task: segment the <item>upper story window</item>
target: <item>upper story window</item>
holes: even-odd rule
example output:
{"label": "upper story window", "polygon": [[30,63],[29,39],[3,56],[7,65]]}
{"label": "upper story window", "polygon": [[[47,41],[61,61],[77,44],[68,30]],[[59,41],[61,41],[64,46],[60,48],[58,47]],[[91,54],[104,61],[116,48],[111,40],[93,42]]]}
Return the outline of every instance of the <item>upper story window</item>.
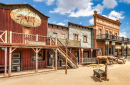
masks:
{"label": "upper story window", "polygon": [[78,41],[78,34],[74,34],[74,40]]}
{"label": "upper story window", "polygon": [[57,33],[53,32],[53,35],[52,35],[55,39],[57,37]]}
{"label": "upper story window", "polygon": [[83,38],[83,42],[85,42],[86,44],[87,40],[87,36],[84,35]]}
{"label": "upper story window", "polygon": [[112,32],[110,32],[110,35],[112,35]]}
{"label": "upper story window", "polygon": [[108,34],[108,31],[106,29],[105,33]]}
{"label": "upper story window", "polygon": [[117,33],[115,33],[115,36],[117,36]]}
{"label": "upper story window", "polygon": [[61,39],[65,39],[65,34],[61,34]]}

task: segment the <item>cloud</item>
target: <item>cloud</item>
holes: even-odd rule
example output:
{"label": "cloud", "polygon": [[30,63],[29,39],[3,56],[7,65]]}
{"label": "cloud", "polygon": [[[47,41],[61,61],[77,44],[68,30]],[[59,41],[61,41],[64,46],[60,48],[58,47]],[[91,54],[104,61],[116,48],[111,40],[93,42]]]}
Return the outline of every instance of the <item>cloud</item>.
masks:
{"label": "cloud", "polygon": [[130,0],[119,0],[119,2],[123,2],[129,4],[130,4]]}
{"label": "cloud", "polygon": [[32,0],[35,2],[43,2],[45,0]]}
{"label": "cloud", "polygon": [[102,1],[104,8],[115,8],[113,7],[117,6],[117,1],[115,0],[103,0],[103,3]]}
{"label": "cloud", "polygon": [[125,17],[123,14],[125,13],[123,11],[117,12],[114,10],[112,11],[107,15],[102,15],[104,16],[114,20],[124,19]]}
{"label": "cloud", "polygon": [[[49,12],[52,13],[59,13],[65,15],[65,14],[69,14],[69,17],[77,17],[84,16],[82,17],[86,16],[90,16],[93,15],[93,11],[96,10],[99,12],[97,13],[101,13],[103,10],[103,8],[101,4],[96,5],[98,6],[93,6],[92,0],[57,0],[57,7],[53,9],[55,10]],[[74,3],[75,2],[77,3]]]}
{"label": "cloud", "polygon": [[61,22],[56,24],[60,25],[65,26],[65,24]]}
{"label": "cloud", "polygon": [[125,37],[126,38],[127,37],[127,33],[125,32],[120,32],[120,36],[119,34],[120,37]]}
{"label": "cloud", "polygon": [[52,5],[55,0],[32,0],[35,2],[44,2],[48,5]]}
{"label": "cloud", "polygon": [[82,24],[82,22],[78,23],[81,24]]}
{"label": "cloud", "polygon": [[70,21],[68,20],[64,20],[64,22]]}
{"label": "cloud", "polygon": [[55,0],[46,0],[46,4],[48,5],[52,5]]}
{"label": "cloud", "polygon": [[94,18],[93,18],[89,20],[89,24],[93,25],[94,23]]}

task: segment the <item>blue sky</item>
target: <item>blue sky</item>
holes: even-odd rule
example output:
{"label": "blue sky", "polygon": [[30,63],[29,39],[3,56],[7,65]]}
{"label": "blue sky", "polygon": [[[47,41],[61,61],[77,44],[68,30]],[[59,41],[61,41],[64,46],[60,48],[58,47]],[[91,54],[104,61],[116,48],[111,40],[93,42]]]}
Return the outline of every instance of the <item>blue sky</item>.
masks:
{"label": "blue sky", "polygon": [[93,12],[94,10],[98,10],[98,13],[105,16],[115,20],[119,19],[122,24],[120,27],[120,36],[129,37],[130,39],[130,0],[0,0],[0,2],[7,4],[27,3],[28,3],[33,6],[38,10],[42,12],[44,14],[50,17],[48,21],[50,23],[52,23],[62,25],[68,26],[68,22],[71,22],[87,26],[92,25],[93,25]]}

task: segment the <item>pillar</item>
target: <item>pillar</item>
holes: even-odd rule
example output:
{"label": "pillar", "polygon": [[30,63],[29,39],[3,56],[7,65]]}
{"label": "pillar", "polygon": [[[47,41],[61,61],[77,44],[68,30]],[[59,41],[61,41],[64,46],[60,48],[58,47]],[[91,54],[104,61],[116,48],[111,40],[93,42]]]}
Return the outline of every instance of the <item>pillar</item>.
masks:
{"label": "pillar", "polygon": [[80,60],[81,60],[80,57],[80,47],[79,50],[79,65],[81,63]]}
{"label": "pillar", "polygon": [[115,42],[112,42],[112,54],[115,58]]}
{"label": "pillar", "polygon": [[91,61],[92,63],[92,59],[93,49],[91,49]]}
{"label": "pillar", "polygon": [[109,41],[106,41],[105,44],[105,55],[109,55]]}
{"label": "pillar", "polygon": [[83,54],[83,49],[81,49],[82,55],[82,64],[83,62],[83,57],[84,59]]}
{"label": "pillar", "polygon": [[9,76],[13,75],[11,73],[11,63],[12,58],[12,54],[11,50],[12,52],[12,47],[10,47],[9,50]]}
{"label": "pillar", "polygon": [[121,56],[124,57],[124,44],[122,42],[121,49]]}
{"label": "pillar", "polygon": [[36,68],[35,72],[38,72],[38,48],[36,48]]}
{"label": "pillar", "polygon": [[128,43],[126,46],[126,57],[130,56],[129,55],[129,52]]}
{"label": "pillar", "polygon": [[7,47],[5,47],[5,65],[4,69],[5,67],[4,72],[4,76],[7,76]]}
{"label": "pillar", "polygon": [[55,70],[57,70],[57,49],[55,49]]}

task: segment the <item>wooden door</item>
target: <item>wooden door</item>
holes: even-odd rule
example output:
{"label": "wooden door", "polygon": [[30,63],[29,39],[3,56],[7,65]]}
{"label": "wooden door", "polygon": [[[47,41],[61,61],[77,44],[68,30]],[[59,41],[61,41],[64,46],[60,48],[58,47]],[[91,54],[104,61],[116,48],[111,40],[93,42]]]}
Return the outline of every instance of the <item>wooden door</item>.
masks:
{"label": "wooden door", "polygon": [[20,67],[21,70],[21,58],[20,53],[13,53],[12,56],[12,71],[16,71],[18,66],[19,67]]}

